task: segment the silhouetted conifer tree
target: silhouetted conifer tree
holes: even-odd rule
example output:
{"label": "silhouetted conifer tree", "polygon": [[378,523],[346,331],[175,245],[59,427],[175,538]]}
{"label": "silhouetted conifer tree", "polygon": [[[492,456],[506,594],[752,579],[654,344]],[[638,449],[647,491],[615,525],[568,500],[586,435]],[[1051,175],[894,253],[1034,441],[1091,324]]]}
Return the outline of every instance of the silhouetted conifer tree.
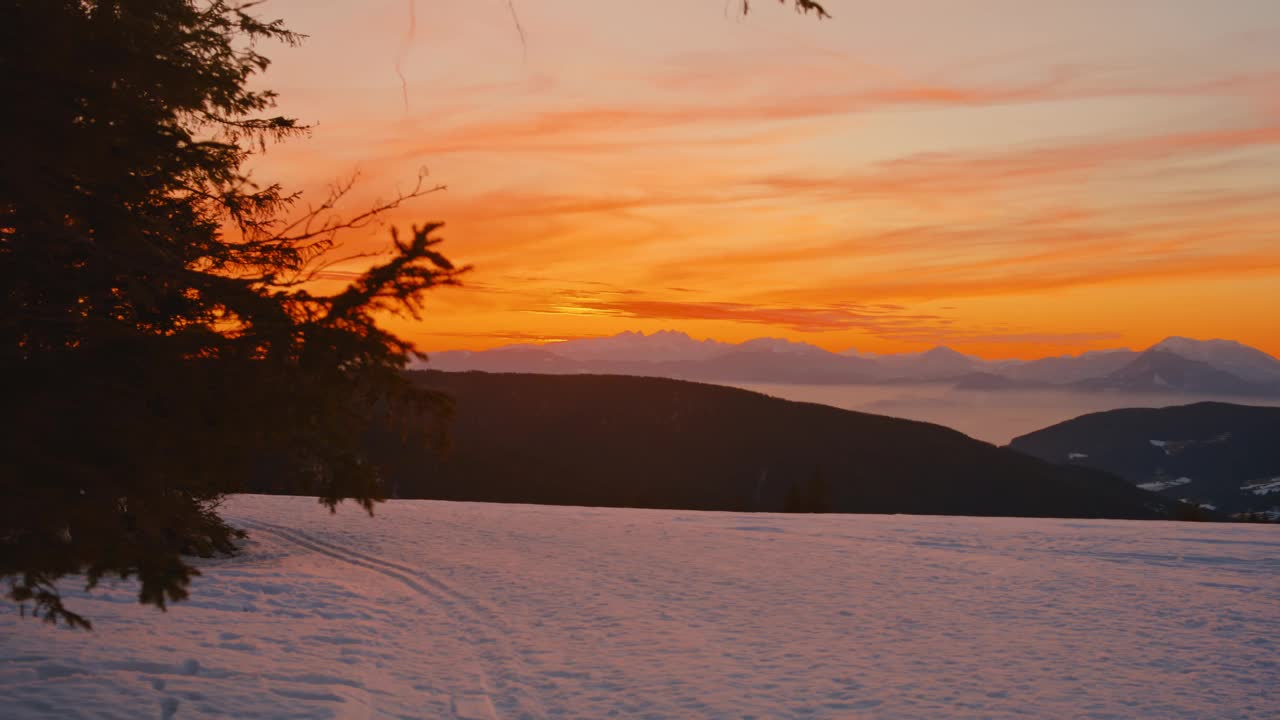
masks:
{"label": "silhouetted conifer tree", "polygon": [[797,482],[791,485],[784,501],[784,512],[795,513],[827,513],[832,511],[832,504],[830,486],[820,468],[816,470],[804,486]]}
{"label": "silhouetted conifer tree", "polygon": [[798,483],[793,482],[790,486],[784,499],[783,512],[788,513],[799,513],[806,512],[805,507],[805,502],[802,491]]}
{"label": "silhouetted conifer tree", "polygon": [[821,469],[816,469],[810,480],[808,493],[809,507],[808,512],[819,513],[828,513],[832,511],[832,502],[830,485]]}
{"label": "silhouetted conifer tree", "polygon": [[292,119],[268,116],[275,94],[249,88],[248,80],[269,65],[257,49],[264,41],[298,42],[299,36],[249,13],[251,4],[211,0],[10,0],[0,5],[0,339],[0,380],[7,425],[0,441],[0,573],[10,597],[46,619],[88,627],[86,620],[63,606],[54,581],[67,574],[84,573],[90,586],[106,575],[140,578],[142,602],[159,606],[184,597],[193,570],[182,556],[233,552],[236,533],[218,514],[219,503],[253,469],[268,461],[288,486],[332,506],[349,497],[369,508],[380,493],[378,473],[361,451],[364,427],[392,421],[408,440],[426,442],[446,401],[410,385],[400,372],[413,347],[377,323],[378,312],[419,312],[427,289],[456,281],[459,270],[437,251],[436,223],[396,237],[382,261],[332,294],[320,294],[310,282],[324,271],[338,231],[367,224],[385,209],[434,189],[422,185],[393,201],[347,219],[334,215],[334,204],[351,186],[343,185],[311,212],[291,213],[297,195],[253,183],[241,167],[252,152],[307,131]]}

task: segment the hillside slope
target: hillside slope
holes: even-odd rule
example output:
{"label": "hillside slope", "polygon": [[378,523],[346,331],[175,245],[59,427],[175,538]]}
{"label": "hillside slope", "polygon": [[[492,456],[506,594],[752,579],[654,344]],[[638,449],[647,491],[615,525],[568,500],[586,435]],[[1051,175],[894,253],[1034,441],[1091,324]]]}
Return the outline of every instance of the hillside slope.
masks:
{"label": "hillside slope", "polygon": [[1157,409],[1126,409],[1088,414],[1014,439],[1009,447],[1048,461],[1067,462],[1104,470],[1172,497],[1210,504],[1226,512],[1261,511],[1280,505],[1280,408],[1247,406],[1225,403],[1209,402]]}
{"label": "hillside slope", "polygon": [[785,509],[789,493],[825,484],[824,506],[840,512],[1148,518],[1165,516],[1169,503],[1112,476],[1086,468],[1055,465],[978,441],[941,426],[782,400],[738,389],[657,378],[581,375],[570,376],[417,372],[414,381],[454,396],[458,411],[451,425],[451,449],[444,455],[405,454],[383,438],[376,439],[378,460],[386,466],[389,492],[398,497],[584,505],[775,511]]}

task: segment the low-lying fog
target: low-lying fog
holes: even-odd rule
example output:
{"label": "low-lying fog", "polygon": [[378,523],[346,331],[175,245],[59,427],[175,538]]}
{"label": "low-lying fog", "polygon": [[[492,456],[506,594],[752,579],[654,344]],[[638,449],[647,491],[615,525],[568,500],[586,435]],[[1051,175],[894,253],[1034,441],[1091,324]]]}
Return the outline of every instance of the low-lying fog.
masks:
{"label": "low-lying fog", "polygon": [[791,400],[820,403],[848,409],[929,422],[951,427],[975,438],[999,445],[1005,445],[1013,438],[1087,413],[1129,407],[1160,407],[1212,400],[1250,405],[1280,406],[1280,398],[1263,398],[1232,396],[1192,396],[1184,394],[1126,393],[1092,393],[1049,390],[1009,390],[991,391],[957,390],[949,383],[927,383],[880,385],[812,385],[757,383],[731,384],[737,387]]}

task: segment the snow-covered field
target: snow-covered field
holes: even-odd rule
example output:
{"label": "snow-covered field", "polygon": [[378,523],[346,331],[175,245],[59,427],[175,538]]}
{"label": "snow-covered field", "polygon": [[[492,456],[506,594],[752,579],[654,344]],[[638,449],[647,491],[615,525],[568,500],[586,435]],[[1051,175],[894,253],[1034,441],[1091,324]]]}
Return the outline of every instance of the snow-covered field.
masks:
{"label": "snow-covered field", "polygon": [[227,511],[254,531],[243,557],[206,563],[191,600],[163,614],[136,605],[128,586],[100,591],[73,602],[97,623],[93,634],[58,629],[0,612],[0,716],[4,718],[607,718],[1280,718],[1280,530],[1277,526],[882,516],[794,516],[570,508],[405,501],[382,504],[373,520],[349,506],[332,518],[309,499],[241,497]]}

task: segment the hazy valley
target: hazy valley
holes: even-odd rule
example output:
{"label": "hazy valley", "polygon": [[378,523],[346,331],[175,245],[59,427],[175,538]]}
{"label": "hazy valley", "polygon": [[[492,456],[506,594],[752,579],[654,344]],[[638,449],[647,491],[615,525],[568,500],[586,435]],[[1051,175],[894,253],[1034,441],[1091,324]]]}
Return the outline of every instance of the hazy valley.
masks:
{"label": "hazy valley", "polygon": [[729,383],[734,386],[792,400],[827,404],[848,409],[940,424],[993,444],[1004,445],[1017,436],[1089,413],[1134,407],[1167,407],[1205,400],[1216,400],[1252,406],[1280,406],[1280,398],[1273,396],[1195,395],[1173,392],[1085,392],[1051,387],[992,391],[960,388],[949,382],[905,382],[886,384],[812,385],[794,383]]}
{"label": "hazy valley", "polygon": [[941,424],[1001,446],[1012,438],[1087,413],[1130,407],[1160,407],[1212,399],[1249,405],[1280,405],[1280,360],[1260,351],[1229,340],[1195,340],[1173,336],[1142,352],[1124,348],[1032,360],[985,360],[940,347],[922,353],[878,356],[854,351],[835,353],[807,344],[766,337],[737,344],[695,339],[681,332],[665,331],[648,334],[628,332],[613,336],[543,344],[520,344],[483,351],[448,351],[431,353],[420,369],[555,374],[621,374],[675,378],[730,385],[788,399]]}

